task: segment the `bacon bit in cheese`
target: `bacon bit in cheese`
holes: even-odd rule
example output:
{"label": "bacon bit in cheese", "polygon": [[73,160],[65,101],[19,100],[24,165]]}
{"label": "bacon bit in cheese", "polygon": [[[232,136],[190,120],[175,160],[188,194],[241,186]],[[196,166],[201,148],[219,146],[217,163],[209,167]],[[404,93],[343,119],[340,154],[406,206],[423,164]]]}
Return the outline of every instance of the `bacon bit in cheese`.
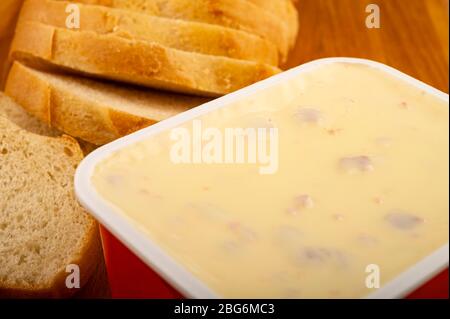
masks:
{"label": "bacon bit in cheese", "polygon": [[296,205],[301,208],[311,208],[314,206],[314,202],[311,196],[304,194],[306,195],[301,195],[295,198]]}
{"label": "bacon bit in cheese", "polygon": [[302,211],[306,209],[309,209],[314,207],[314,202],[310,195],[304,194],[301,195],[297,196],[294,200],[293,206],[289,207],[287,211],[288,211],[288,213],[292,215],[296,215],[300,213]]}
{"label": "bacon bit in cheese", "polygon": [[405,109],[409,109],[409,106],[407,102],[404,101],[399,104],[400,108]]}
{"label": "bacon bit in cheese", "polygon": [[296,261],[301,265],[330,265],[345,266],[347,263],[347,257],[341,251],[334,249],[318,247],[306,247],[299,250]]}
{"label": "bacon bit in cheese", "polygon": [[298,119],[302,122],[310,124],[318,124],[323,120],[323,116],[320,110],[314,108],[306,107],[301,107],[295,114]]}
{"label": "bacon bit in cheese", "polygon": [[382,205],[383,203],[383,199],[380,197],[378,196],[373,199],[374,203],[378,205]]}
{"label": "bacon bit in cheese", "polygon": [[339,164],[341,168],[348,172],[353,172],[355,171],[366,172],[374,170],[373,163],[370,157],[366,156],[357,156],[353,157],[345,157],[341,159],[340,158]]}
{"label": "bacon bit in cheese", "polygon": [[328,128],[327,133],[330,135],[334,136],[343,131],[343,129],[329,129]]}
{"label": "bacon bit in cheese", "polygon": [[407,212],[399,211],[394,211],[388,214],[387,214],[385,218],[388,223],[394,227],[401,230],[409,230],[413,229],[417,227],[425,221],[421,218],[417,216]]}

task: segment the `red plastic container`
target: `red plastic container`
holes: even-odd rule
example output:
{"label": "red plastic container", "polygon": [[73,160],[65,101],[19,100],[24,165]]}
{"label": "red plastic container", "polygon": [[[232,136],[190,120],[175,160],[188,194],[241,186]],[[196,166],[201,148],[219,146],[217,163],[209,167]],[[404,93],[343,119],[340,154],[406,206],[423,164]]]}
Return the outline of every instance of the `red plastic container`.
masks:
{"label": "red plastic container", "polygon": [[[160,299],[183,298],[182,295],[150,268],[128,249],[107,230],[101,226],[101,233],[110,284],[113,298],[125,298],[144,299],[155,298]],[[448,268],[406,297],[409,299],[414,299],[449,298],[449,270]]]}
{"label": "red plastic container", "polygon": [[[284,81],[300,72],[324,63],[345,62],[366,64],[385,71],[415,86],[448,102],[448,95],[433,88],[396,70],[372,61],[347,58],[330,58],[311,62],[256,84],[230,95],[199,107],[113,142],[93,152],[79,165],[75,178],[75,188],[78,199],[102,224],[102,239],[113,298],[183,298],[183,296],[195,298],[220,298],[203,283],[171,258],[154,242],[137,230],[136,226],[119,214],[98,195],[91,182],[91,176],[97,163],[108,155],[117,150],[165,129],[168,129],[209,111],[215,107],[226,107],[227,101],[251,94],[280,81]],[[448,298],[448,243],[429,255],[368,296],[370,298]]]}
{"label": "red plastic container", "polygon": [[103,248],[112,295],[113,298],[150,298],[165,299],[182,298],[184,297],[136,256],[109,232],[104,227],[100,226]]}

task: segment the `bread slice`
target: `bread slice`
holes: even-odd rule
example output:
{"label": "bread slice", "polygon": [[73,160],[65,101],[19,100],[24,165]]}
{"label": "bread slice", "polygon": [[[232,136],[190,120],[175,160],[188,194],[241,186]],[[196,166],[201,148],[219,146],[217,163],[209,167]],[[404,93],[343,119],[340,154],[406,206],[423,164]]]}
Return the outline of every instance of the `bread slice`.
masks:
{"label": "bread slice", "polygon": [[[210,24],[158,17],[136,12],[89,5],[78,4],[80,15],[80,28],[76,31],[94,31],[101,34],[112,34],[127,38],[145,40],[158,43],[168,47],[186,51],[195,52],[211,55],[225,56],[233,58],[254,61],[278,66],[278,55],[276,47],[270,42],[252,34],[238,30]],[[66,29],[67,14],[66,9],[70,2],[46,0],[27,0],[21,11],[19,23],[25,21],[33,21]]]}
{"label": "bread slice", "polygon": [[32,133],[44,136],[55,137],[61,136],[63,134],[61,132],[53,128],[42,122],[36,118],[31,116],[20,106],[8,98],[2,93],[0,93],[0,98],[2,102],[0,105],[0,116],[6,117],[8,119],[16,125]]}
{"label": "bread slice", "polygon": [[[246,31],[260,36],[270,41],[276,45],[279,51],[282,62],[286,60],[291,43],[292,35],[287,24],[282,19],[271,12],[247,0],[75,0],[75,2],[90,4],[95,4],[117,8],[126,9],[145,12],[150,14],[179,19],[196,21],[219,25]],[[281,1],[279,0],[265,0],[268,1]]]}
{"label": "bread slice", "polygon": [[26,109],[30,113],[42,121],[66,133],[97,145],[105,144],[113,140],[204,103],[209,99],[147,90],[145,91],[81,78],[38,71],[15,62],[10,72],[7,82],[5,92]]}
{"label": "bread slice", "polygon": [[[67,289],[65,282],[68,275],[66,266],[73,264],[79,265],[81,285],[88,281],[95,268],[101,252],[97,223],[80,206],[75,199],[73,187],[73,176],[77,165],[82,158],[81,150],[75,140],[66,136],[58,138],[36,135],[20,128],[0,114],[0,290],[0,297],[57,297],[73,295],[78,289]],[[0,93],[0,105],[14,103]]]}
{"label": "bread slice", "polygon": [[[32,133],[44,136],[59,137],[64,134],[60,131],[51,127],[33,116],[29,115],[21,106],[16,103],[2,103],[0,106],[0,115],[5,117],[16,125]],[[95,150],[97,146],[81,139],[77,137],[77,141],[85,156]]]}
{"label": "bread slice", "polygon": [[289,31],[290,45],[291,49],[294,46],[297,40],[298,30],[299,28],[298,13],[295,6],[291,0],[247,0],[254,4],[263,8],[271,12],[280,18],[286,25]]}
{"label": "bread slice", "polygon": [[94,32],[86,31],[73,31],[32,22],[25,22],[18,25],[11,49],[10,58],[29,63],[35,66],[51,66],[91,75],[96,77],[116,80],[143,85],[149,87],[169,90],[184,93],[189,93],[206,96],[218,96],[229,93],[278,73],[279,69],[270,65],[254,62],[188,52],[173,49],[154,43],[144,41],[128,39],[112,35],[100,35]]}

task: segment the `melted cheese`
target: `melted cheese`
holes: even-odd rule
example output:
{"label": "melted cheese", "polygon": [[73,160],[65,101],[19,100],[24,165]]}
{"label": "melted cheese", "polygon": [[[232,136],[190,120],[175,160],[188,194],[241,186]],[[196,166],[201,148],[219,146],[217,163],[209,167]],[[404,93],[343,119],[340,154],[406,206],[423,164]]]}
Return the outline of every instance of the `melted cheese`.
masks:
{"label": "melted cheese", "polygon": [[[382,285],[447,242],[449,224],[448,179],[449,173],[448,104],[382,71],[360,64],[332,63],[301,74],[287,83],[282,83],[201,117],[202,126],[223,129],[233,127],[275,127],[279,129],[278,169],[274,174],[262,175],[256,164],[174,164],[169,155],[174,143],[168,130],[116,152],[96,166],[92,181],[101,196],[132,223],[184,267],[219,295],[225,297],[273,297],[277,298],[342,297],[362,297],[374,291],[366,287],[367,265],[379,265]],[[191,121],[183,127],[193,130]]]}

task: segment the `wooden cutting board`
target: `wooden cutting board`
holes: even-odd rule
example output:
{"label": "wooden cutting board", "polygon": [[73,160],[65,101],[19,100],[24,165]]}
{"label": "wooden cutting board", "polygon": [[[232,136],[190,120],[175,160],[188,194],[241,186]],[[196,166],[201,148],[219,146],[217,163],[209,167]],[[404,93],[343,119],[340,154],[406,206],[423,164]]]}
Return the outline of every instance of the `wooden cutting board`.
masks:
{"label": "wooden cutting board", "polygon": [[[388,64],[443,91],[448,92],[449,43],[448,38],[449,19],[448,14],[448,0],[298,0],[297,4],[300,14],[300,28],[297,45],[292,51],[285,68],[293,67],[312,60],[325,57],[344,56],[366,58]],[[108,284],[103,262],[100,262],[97,274],[77,296],[83,298],[108,297]],[[377,4],[380,9],[380,29],[368,29],[365,22],[367,17],[366,6],[372,3]]]}

